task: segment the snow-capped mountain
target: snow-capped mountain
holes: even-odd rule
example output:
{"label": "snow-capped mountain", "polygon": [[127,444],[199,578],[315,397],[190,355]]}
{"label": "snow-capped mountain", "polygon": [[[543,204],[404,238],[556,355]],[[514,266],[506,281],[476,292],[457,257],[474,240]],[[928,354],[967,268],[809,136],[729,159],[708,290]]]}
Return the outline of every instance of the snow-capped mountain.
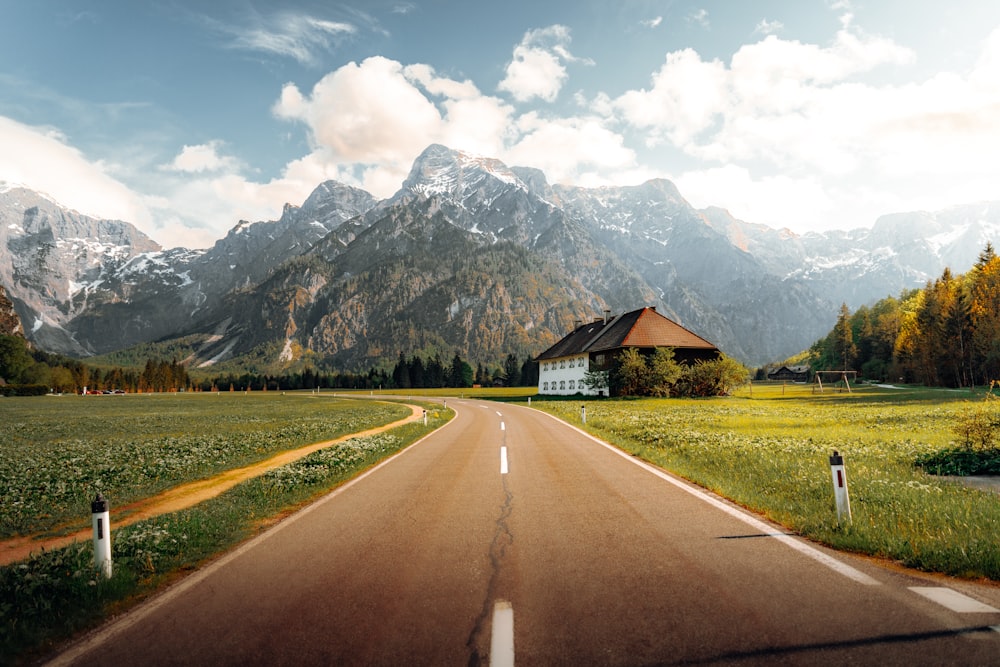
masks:
{"label": "snow-capped mountain", "polygon": [[881,218],[872,229],[799,235],[737,220],[721,209],[694,210],[672,183],[658,179],[633,187],[579,188],[548,184],[542,172],[433,145],[418,158],[397,194],[380,202],[361,190],[333,182],[322,183],[300,207],[286,205],[280,220],[238,224],[209,250],[162,249],[126,223],[93,220],[63,209],[34,192],[10,188],[0,191],[0,278],[32,339],[43,348],[79,355],[102,353],[137,343],[200,333],[191,364],[208,364],[251,353],[279,366],[308,354],[349,367],[362,367],[403,353],[460,352],[466,358],[491,362],[509,353],[533,355],[563,335],[575,321],[652,304],[739,359],[752,364],[780,359],[803,349],[830,330],[841,301],[853,308],[936,278],[946,266],[963,273],[1000,230],[1000,204],[982,204],[933,213],[895,214]]}
{"label": "snow-capped mountain", "polygon": [[62,207],[44,195],[21,187],[3,185],[0,189],[0,281],[18,310],[27,337],[42,348],[71,353],[86,353],[87,349],[76,342],[68,326],[89,307],[89,295],[134,258],[143,253],[159,251],[161,247],[127,222],[93,219]]}
{"label": "snow-capped mountain", "polygon": [[720,209],[709,209],[702,212],[711,225],[727,236],[730,241],[761,260],[770,272],[788,279],[800,280],[828,299],[854,308],[907,289],[919,288],[939,277],[946,266],[958,274],[967,271],[988,242],[996,244],[1000,237],[1000,202],[985,202],[954,207],[936,212],[922,211],[882,215],[871,228],[798,235],[736,220]]}

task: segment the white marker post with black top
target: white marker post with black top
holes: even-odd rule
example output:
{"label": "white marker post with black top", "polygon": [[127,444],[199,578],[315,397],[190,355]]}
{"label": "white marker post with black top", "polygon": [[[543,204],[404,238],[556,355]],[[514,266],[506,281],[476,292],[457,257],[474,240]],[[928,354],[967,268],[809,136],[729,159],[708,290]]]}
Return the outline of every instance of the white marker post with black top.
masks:
{"label": "white marker post with black top", "polygon": [[95,566],[98,571],[102,572],[105,578],[110,578],[112,574],[112,563],[109,504],[99,492],[92,504],[92,518]]}
{"label": "white marker post with black top", "polygon": [[851,522],[852,520],[844,459],[836,450],[830,458],[831,471],[835,497],[838,523],[843,523],[846,516],[846,522]]}

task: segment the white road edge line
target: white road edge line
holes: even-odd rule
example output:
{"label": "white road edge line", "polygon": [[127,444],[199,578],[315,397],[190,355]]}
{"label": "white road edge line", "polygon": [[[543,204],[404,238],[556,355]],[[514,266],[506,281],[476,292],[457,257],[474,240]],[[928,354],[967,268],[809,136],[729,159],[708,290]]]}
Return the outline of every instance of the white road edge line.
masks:
{"label": "white road edge line", "polygon": [[500,449],[500,474],[508,474],[508,468],[507,447],[503,445]]}
{"label": "white road edge line", "polygon": [[945,587],[909,587],[909,590],[950,610],[959,613],[996,613],[1000,611],[996,608],[978,601],[961,593]]}
{"label": "white road edge line", "polygon": [[[560,422],[621,457],[724,512],[763,533],[770,535],[774,533],[774,528],[766,523],[688,484],[678,480],[652,465],[643,461],[552,415],[539,411]],[[790,535],[778,534],[772,536],[778,541],[838,573],[864,585],[881,585],[881,582]]]}
{"label": "white road edge line", "polygon": [[514,619],[512,606],[509,602],[501,600],[495,603],[493,613],[490,652],[490,667],[511,667],[515,664],[514,657]]}

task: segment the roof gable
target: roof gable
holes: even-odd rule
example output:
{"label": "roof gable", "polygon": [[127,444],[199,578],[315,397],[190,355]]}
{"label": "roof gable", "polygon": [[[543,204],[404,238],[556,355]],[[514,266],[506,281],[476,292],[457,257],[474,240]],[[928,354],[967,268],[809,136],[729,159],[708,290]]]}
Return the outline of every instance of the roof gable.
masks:
{"label": "roof gable", "polygon": [[608,324],[603,320],[596,320],[590,323],[583,324],[537,357],[537,359],[543,359],[556,358],[575,355],[584,353],[593,341],[598,337]]}
{"label": "roof gable", "polygon": [[650,348],[655,347],[670,347],[684,349],[717,350],[716,346],[659,313],[653,307],[646,307],[622,315],[607,322],[600,320],[582,325],[537,357],[538,360],[556,358],[589,352],[605,351],[628,347]]}

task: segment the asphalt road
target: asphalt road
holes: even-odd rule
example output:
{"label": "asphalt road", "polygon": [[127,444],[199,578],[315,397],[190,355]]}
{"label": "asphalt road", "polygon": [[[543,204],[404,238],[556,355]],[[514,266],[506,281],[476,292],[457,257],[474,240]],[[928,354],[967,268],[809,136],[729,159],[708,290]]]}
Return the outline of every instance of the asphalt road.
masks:
{"label": "asphalt road", "polygon": [[493,665],[801,665],[1000,665],[1000,588],[901,572],[811,546],[702,491],[632,459],[535,410],[493,403],[449,400],[458,416],[443,429],[77,644],[52,662],[61,665]]}

